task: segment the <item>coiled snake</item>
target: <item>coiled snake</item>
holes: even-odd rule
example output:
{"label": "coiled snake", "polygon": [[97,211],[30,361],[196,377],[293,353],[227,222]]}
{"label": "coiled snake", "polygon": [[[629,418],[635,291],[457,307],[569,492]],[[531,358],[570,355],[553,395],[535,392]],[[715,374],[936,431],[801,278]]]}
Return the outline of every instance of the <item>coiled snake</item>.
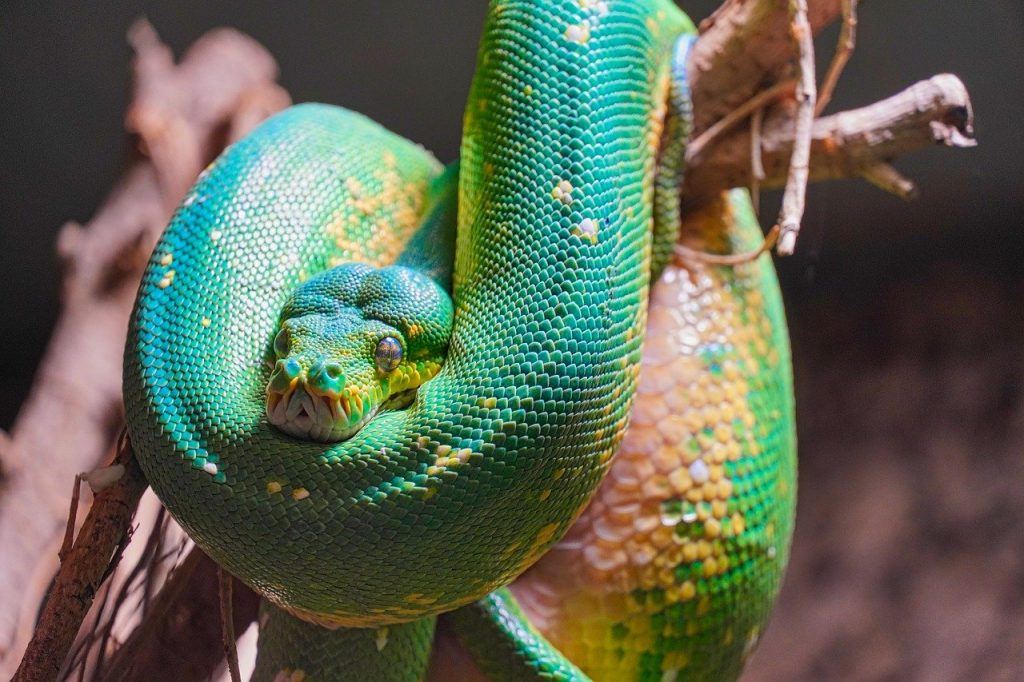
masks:
{"label": "coiled snake", "polygon": [[[660,364],[662,408],[637,411],[622,461],[667,472],[659,478],[615,469],[568,539],[514,588],[551,642],[545,641],[502,587],[515,579],[568,531],[600,484],[624,438],[640,367],[651,271],[660,271],[679,232],[678,165],[686,134],[685,85],[673,47],[690,22],[668,2],[576,0],[540,3],[508,0],[492,2],[466,114],[460,166],[444,171],[429,153],[351,112],[321,105],[300,105],[280,114],[225,152],[198,180],[159,242],[142,281],[125,351],[125,396],[131,440],[153,489],[199,546],[266,598],[256,679],[420,679],[425,676],[437,614],[459,609],[448,618],[487,673],[520,679],[597,677],[733,676],[774,595],[788,543],[792,515],[793,441],[787,341],[770,263],[755,264],[724,273],[668,271],[679,292],[661,315],[679,315],[668,339],[647,339],[647,364]],[[720,208],[723,222],[689,238],[725,252],[746,246],[757,226]],[[608,582],[563,590],[543,577],[552,570],[567,579],[577,568]],[[642,555],[645,541],[657,572],[615,573]],[[559,554],[583,552],[573,571],[559,569]]]}

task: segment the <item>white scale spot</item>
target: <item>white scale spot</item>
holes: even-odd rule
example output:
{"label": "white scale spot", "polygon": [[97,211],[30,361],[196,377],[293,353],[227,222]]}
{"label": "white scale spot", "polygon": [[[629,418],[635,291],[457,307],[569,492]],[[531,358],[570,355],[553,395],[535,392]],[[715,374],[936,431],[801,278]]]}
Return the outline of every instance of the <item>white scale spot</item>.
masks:
{"label": "white scale spot", "polygon": [[700,484],[706,483],[709,479],[709,471],[707,466],[703,460],[698,459],[689,465],[689,473],[693,483]]}
{"label": "white scale spot", "polygon": [[596,236],[597,232],[597,225],[592,219],[586,218],[581,221],[579,225],[579,229],[581,233],[591,238]]}
{"label": "white scale spot", "polygon": [[203,471],[211,475],[216,475],[218,472],[218,468],[216,464],[212,462],[208,462],[203,465]]}
{"label": "white scale spot", "polygon": [[375,634],[375,644],[378,651],[382,651],[388,643],[388,627],[380,627]]}
{"label": "white scale spot", "polygon": [[571,42],[583,45],[589,41],[590,35],[590,26],[586,23],[580,23],[582,24],[571,25],[567,28],[564,34],[564,37]]}
{"label": "white scale spot", "polygon": [[570,205],[573,201],[572,193],[574,189],[571,183],[566,180],[560,180],[550,193],[552,197],[566,205]]}
{"label": "white scale spot", "polygon": [[606,16],[609,12],[608,3],[604,0],[579,0],[579,4],[582,9],[594,11],[596,13],[600,16]]}

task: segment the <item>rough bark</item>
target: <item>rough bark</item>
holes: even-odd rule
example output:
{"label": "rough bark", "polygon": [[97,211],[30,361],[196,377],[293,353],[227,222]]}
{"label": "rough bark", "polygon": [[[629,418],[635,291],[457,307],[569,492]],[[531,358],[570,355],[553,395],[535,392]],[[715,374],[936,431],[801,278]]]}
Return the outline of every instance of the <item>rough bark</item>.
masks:
{"label": "rough bark", "polygon": [[[692,92],[694,111],[694,133],[699,134],[751,98],[760,90],[780,80],[791,68],[796,55],[792,38],[788,10],[788,0],[727,0],[720,8],[700,25],[700,37],[691,54]],[[808,0],[808,17],[812,31],[816,33],[840,16],[842,0]]]}

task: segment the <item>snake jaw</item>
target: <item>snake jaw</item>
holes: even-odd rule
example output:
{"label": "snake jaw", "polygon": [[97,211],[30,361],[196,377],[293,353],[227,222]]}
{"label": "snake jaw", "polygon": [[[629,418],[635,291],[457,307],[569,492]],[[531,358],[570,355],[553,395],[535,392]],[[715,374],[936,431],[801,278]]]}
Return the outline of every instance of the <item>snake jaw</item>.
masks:
{"label": "snake jaw", "polygon": [[304,377],[298,377],[282,390],[275,388],[273,382],[268,387],[266,395],[266,414],[269,422],[283,432],[294,437],[319,442],[336,442],[348,439],[370,420],[378,411],[383,401],[353,392],[339,394],[319,392],[308,384]]}

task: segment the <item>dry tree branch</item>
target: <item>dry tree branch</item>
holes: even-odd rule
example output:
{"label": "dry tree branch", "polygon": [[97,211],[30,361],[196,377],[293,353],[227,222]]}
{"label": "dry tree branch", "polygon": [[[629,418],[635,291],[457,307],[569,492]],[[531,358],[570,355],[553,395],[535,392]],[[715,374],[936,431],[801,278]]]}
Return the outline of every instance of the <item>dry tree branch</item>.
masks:
{"label": "dry tree branch", "polygon": [[789,255],[793,253],[803,217],[809,173],[810,142],[817,96],[813,38],[807,14],[807,0],[790,0],[790,15],[794,40],[797,44],[799,57],[797,62],[798,80],[795,96],[796,104],[794,143],[790,161],[789,171],[778,221],[779,231],[777,250],[780,255]]}
{"label": "dry tree branch", "polygon": [[113,464],[123,466],[122,476],[109,487],[97,493],[91,510],[58,573],[21,663],[12,679],[18,682],[56,679],[82,622],[102,582],[117,563],[130,534],[129,525],[139,500],[146,487],[145,479],[134,458],[128,439],[124,438]]}
{"label": "dry tree branch", "polygon": [[[689,64],[694,112],[694,133],[698,135],[750,99],[757,93],[789,77],[794,54],[787,0],[726,0],[720,8],[700,25],[700,37],[692,50]],[[816,33],[841,15],[841,0],[808,0],[807,17],[812,31]]]}
{"label": "dry tree branch", "polygon": [[[239,135],[272,110],[287,105],[287,95],[275,83],[278,68],[269,53],[252,39],[229,29],[213,30],[194,44],[177,66],[148,24],[138,23],[129,35],[134,49],[135,94],[125,124],[138,141],[140,152],[87,227],[70,222],[61,232],[57,244],[63,267],[63,308],[31,390],[8,437],[0,440],[4,485],[0,492],[0,543],[5,555],[0,587],[0,679],[12,675],[31,634],[37,611],[57,565],[56,547],[68,517],[66,482],[76,472],[94,468],[106,453],[121,421],[121,358],[128,318],[142,268],[155,240],[188,185],[231,135]],[[89,363],[81,362],[83,352],[88,353]]]}
{"label": "dry tree branch", "polygon": [[[174,604],[182,595],[194,572],[204,556],[197,548],[193,548],[183,561],[172,571],[143,621],[154,626],[166,622]],[[126,679],[136,661],[140,644],[149,635],[150,630],[141,626],[133,631],[131,635],[117,650],[109,661],[103,676],[107,682],[119,682]]]}
{"label": "dry tree branch", "polygon": [[[127,679],[208,679],[223,662],[222,625],[219,619],[210,616],[219,609],[220,591],[217,565],[197,548],[193,548],[187,557],[174,571],[157,594],[141,623],[111,657],[103,676],[104,682],[120,682]],[[231,615],[232,628],[236,633],[244,631],[257,617],[258,597],[235,578],[232,586]]]}
{"label": "dry tree branch", "polygon": [[[966,88],[955,75],[942,74],[915,84],[894,96],[862,108],[839,113],[816,120],[812,126],[809,178],[813,181],[858,177],[872,172],[879,163],[887,163],[900,156],[935,144],[960,148],[974,146],[972,105]],[[751,130],[740,130],[722,139],[687,175],[684,190],[691,201],[714,196],[723,189],[751,185]],[[794,139],[793,115],[784,110],[774,112],[765,119],[761,136],[761,156],[764,172],[762,188],[779,188],[785,183]]]}
{"label": "dry tree branch", "polygon": [[764,109],[759,107],[751,114],[750,133],[750,153],[751,157],[750,170],[751,175],[750,190],[755,215],[760,215],[760,185],[765,175],[762,157],[762,133]]}
{"label": "dry tree branch", "polygon": [[875,186],[904,200],[909,201],[917,198],[919,192],[914,182],[904,176],[888,163],[880,162],[864,169],[862,173],[863,178]]}
{"label": "dry tree branch", "polygon": [[776,84],[769,88],[758,93],[725,116],[696,137],[687,145],[686,154],[686,163],[688,168],[698,164],[707,149],[724,135],[733,129],[749,116],[758,111],[762,110],[777,99],[793,90],[795,83],[787,80]]}

